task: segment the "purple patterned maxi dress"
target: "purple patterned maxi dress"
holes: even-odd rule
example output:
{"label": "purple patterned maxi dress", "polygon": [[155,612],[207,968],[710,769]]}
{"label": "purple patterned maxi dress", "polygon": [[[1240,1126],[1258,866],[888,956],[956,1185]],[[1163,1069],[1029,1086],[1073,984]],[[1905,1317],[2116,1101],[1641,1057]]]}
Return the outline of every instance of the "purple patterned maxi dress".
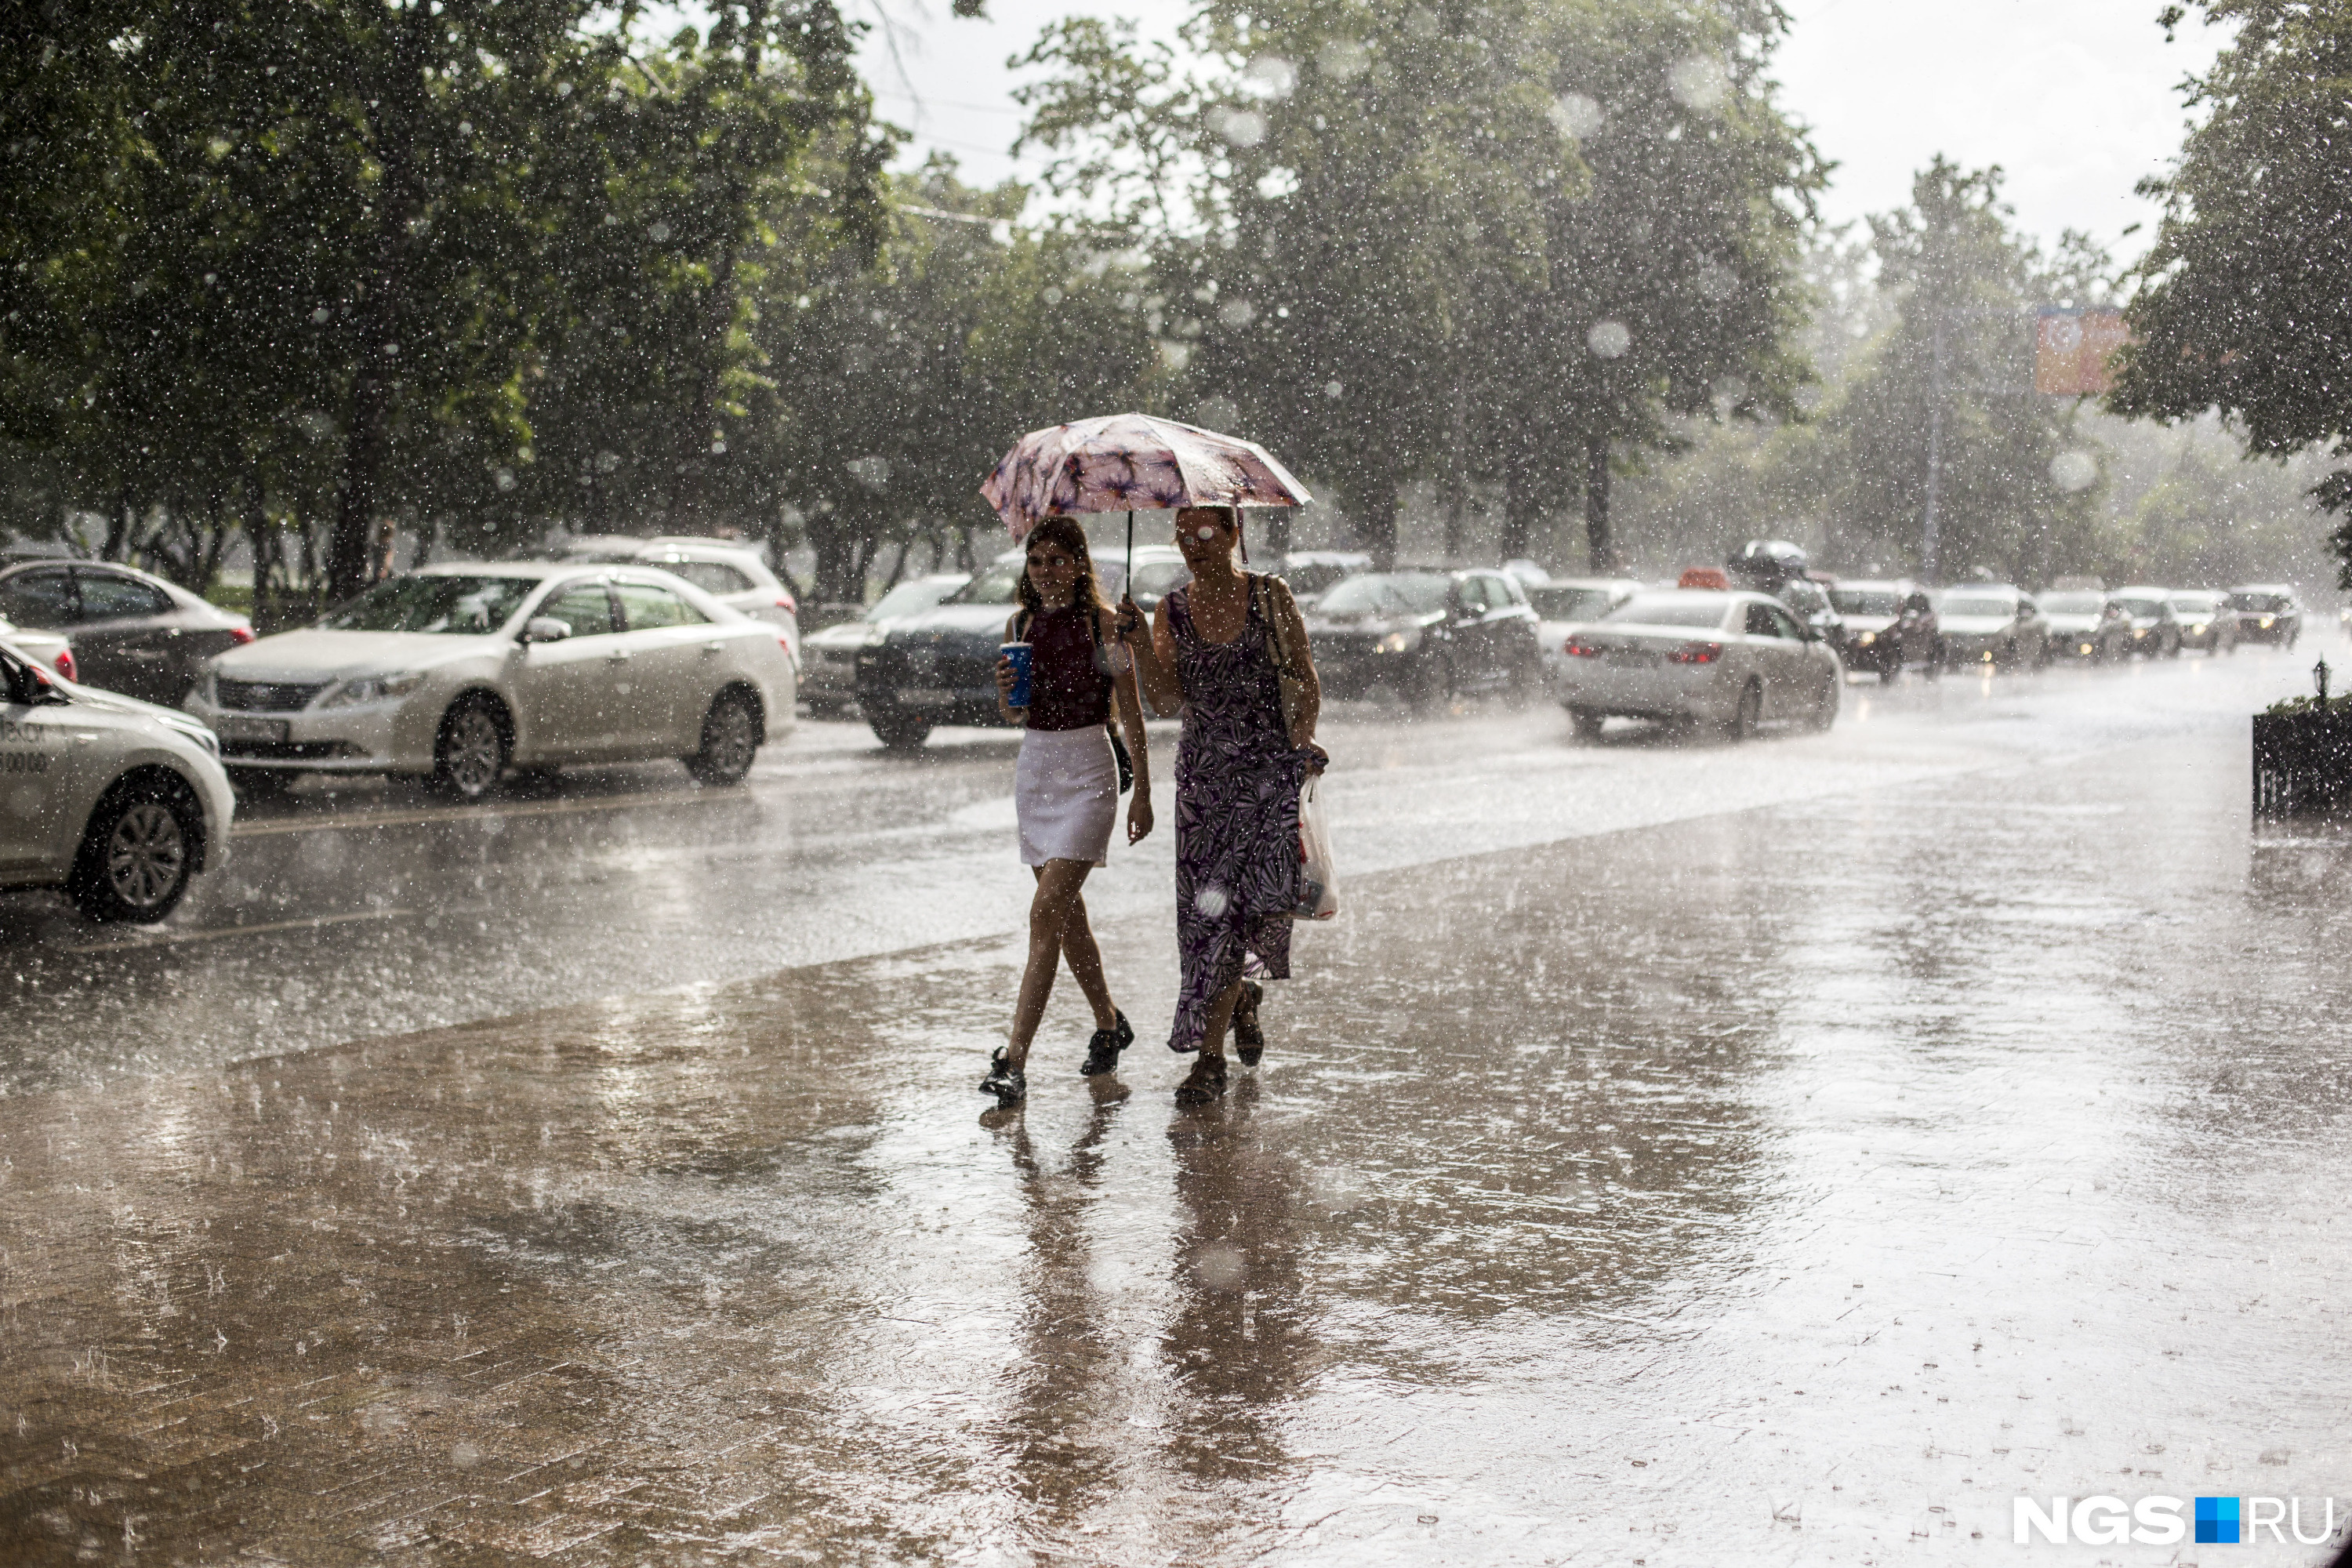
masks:
{"label": "purple patterned maxi dress", "polygon": [[1169,1047],[1180,1053],[1198,1050],[1213,1000],[1250,969],[1272,979],[1288,979],[1291,918],[1298,879],[1297,801],[1312,754],[1292,747],[1282,716],[1279,680],[1256,591],[1252,591],[1242,632],[1229,643],[1213,643],[1201,637],[1191,615],[1188,587],[1176,589],[1167,599],[1183,699],[1182,732],[1175,769],[1177,915],[1181,984]]}

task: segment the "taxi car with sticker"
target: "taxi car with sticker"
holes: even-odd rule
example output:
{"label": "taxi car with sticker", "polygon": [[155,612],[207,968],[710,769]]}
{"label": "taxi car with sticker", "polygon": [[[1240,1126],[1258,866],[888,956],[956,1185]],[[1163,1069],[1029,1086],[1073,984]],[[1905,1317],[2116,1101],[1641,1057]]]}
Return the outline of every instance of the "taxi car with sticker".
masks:
{"label": "taxi car with sticker", "polygon": [[68,681],[0,638],[0,889],[63,888],[85,915],[96,921],[150,922],[163,920],[178,905],[194,876],[226,860],[235,801],[210,731],[186,714]]}

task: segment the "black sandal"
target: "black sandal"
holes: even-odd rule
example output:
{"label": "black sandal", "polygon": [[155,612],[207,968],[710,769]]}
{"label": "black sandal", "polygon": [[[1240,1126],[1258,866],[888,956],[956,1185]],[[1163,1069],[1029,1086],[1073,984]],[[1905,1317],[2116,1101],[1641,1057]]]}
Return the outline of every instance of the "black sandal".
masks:
{"label": "black sandal", "polygon": [[990,1073],[977,1085],[980,1092],[997,1096],[1000,1110],[1008,1110],[1023,1102],[1026,1095],[1025,1077],[1022,1069],[1007,1064],[1003,1048],[999,1047],[992,1057]]}
{"label": "black sandal", "polygon": [[1223,1096],[1226,1089],[1226,1070],[1223,1058],[1204,1056],[1197,1059],[1190,1073],[1175,1090],[1174,1099],[1178,1107],[1192,1107],[1207,1104]]}
{"label": "black sandal", "polygon": [[1134,1042],[1134,1031],[1123,1013],[1115,1009],[1115,1026],[1111,1028],[1096,1030],[1091,1037],[1087,1053],[1081,1068],[1082,1076],[1096,1077],[1109,1073],[1117,1068],[1120,1053]]}
{"label": "black sandal", "polygon": [[1239,1059],[1244,1067],[1255,1067],[1262,1057],[1265,1043],[1258,1015],[1259,1005],[1263,997],[1263,987],[1258,983],[1244,981],[1231,1020]]}

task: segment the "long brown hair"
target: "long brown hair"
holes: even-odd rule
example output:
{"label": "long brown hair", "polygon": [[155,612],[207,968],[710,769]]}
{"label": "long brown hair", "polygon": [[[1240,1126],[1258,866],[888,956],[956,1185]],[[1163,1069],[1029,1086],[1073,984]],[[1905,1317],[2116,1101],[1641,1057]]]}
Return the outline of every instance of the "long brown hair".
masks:
{"label": "long brown hair", "polygon": [[1100,613],[1106,608],[1093,565],[1087,541],[1080,524],[1072,517],[1053,514],[1040,521],[1024,539],[1024,562],[1017,583],[1017,600],[1032,616],[1043,613],[1045,606],[1027,572],[1026,552],[1041,542],[1057,544],[1068,551],[1076,562],[1077,569],[1073,605],[1095,618],[1088,622],[1090,630],[1098,624]]}

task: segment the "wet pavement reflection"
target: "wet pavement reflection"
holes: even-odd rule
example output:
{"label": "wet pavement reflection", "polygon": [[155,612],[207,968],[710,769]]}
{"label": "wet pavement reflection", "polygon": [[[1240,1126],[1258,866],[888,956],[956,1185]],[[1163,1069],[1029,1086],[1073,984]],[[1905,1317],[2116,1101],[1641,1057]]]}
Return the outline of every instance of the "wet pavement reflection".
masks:
{"label": "wet pavement reflection", "polygon": [[[1202,1112],[1169,1103],[1181,1068],[1153,1038],[1173,1001],[1164,917],[1114,912],[1100,922],[1108,968],[1142,1037],[1115,1080],[1076,1076],[1087,1021],[1066,985],[1048,1016],[1022,1113],[991,1113],[971,1087],[1003,1029],[1019,953],[991,934],[165,1075],[14,1091],[0,1109],[0,1535],[11,1562],[271,1559],[290,1563],[1885,1563],[2009,1561],[2016,1495],[2352,1495],[2347,1294],[2347,857],[2323,834],[2254,837],[2247,824],[2243,719],[2219,703],[2119,745],[2050,687],[2045,744],[1975,750],[1969,769],[1881,750],[1864,786],[1714,813],[1684,797],[1607,805],[1658,820],[1412,860],[1351,877],[1345,918],[1299,935],[1301,980],[1269,992],[1265,1063]],[[1780,763],[1770,746],[1682,753],[1631,739],[1575,755],[1585,778],[1692,762],[1720,795]],[[2231,1561],[2313,1563],[2321,1548],[2255,1546]],[[2114,1562],[2197,1562],[2193,1550],[2117,1548]],[[1403,810],[1365,763],[1363,813]],[[1489,825],[1511,790],[1457,793]],[[1430,814],[1432,840],[1481,831]]]}

